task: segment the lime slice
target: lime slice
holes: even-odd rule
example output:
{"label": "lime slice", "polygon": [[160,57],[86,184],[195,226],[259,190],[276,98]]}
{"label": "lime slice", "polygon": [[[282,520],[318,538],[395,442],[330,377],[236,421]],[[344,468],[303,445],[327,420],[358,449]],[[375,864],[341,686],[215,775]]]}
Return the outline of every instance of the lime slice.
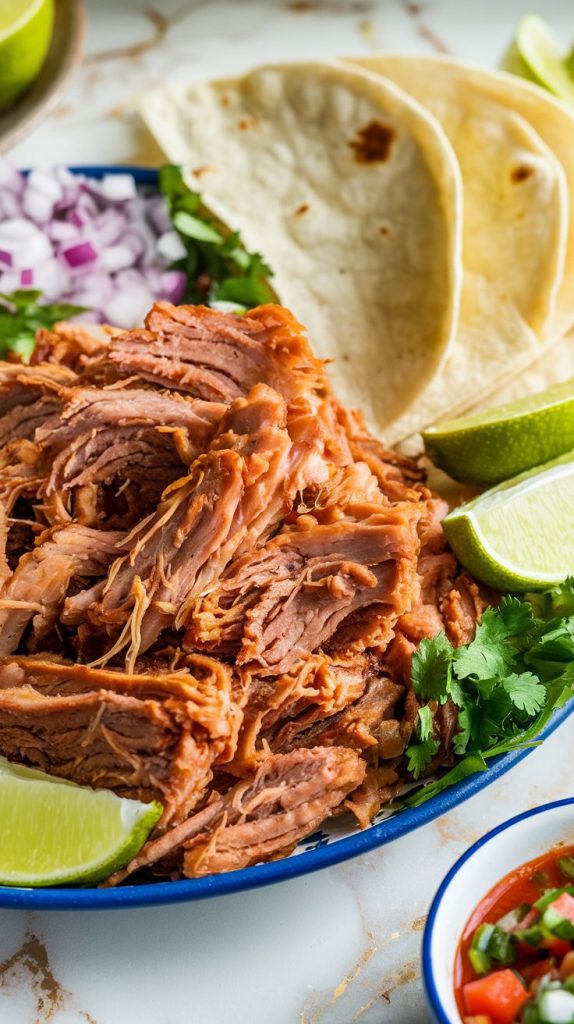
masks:
{"label": "lime slice", "polygon": [[522,18],[517,29],[515,39],[503,59],[502,66],[505,70],[534,82],[564,100],[574,104],[574,80],[570,75],[568,62],[563,53],[560,40],[538,16],[530,14]]}
{"label": "lime slice", "polygon": [[142,846],[161,814],[162,809],[159,803],[145,804],[135,800],[121,798],[106,790],[95,791],[47,775],[37,770],[11,764],[0,757],[0,820],[2,824],[2,838],[0,844],[0,885],[40,887],[41,886],[98,882],[129,862]]}
{"label": "lime slice", "polygon": [[544,391],[489,410],[438,423],[423,432],[426,451],[433,462],[457,481],[481,485],[492,485],[533,467],[538,466],[574,448],[574,379]]}
{"label": "lime slice", "polygon": [[54,0],[9,0],[8,4],[0,2],[0,109],[9,105],[32,83],[41,69],[51,41],[54,16]]}
{"label": "lime slice", "polygon": [[496,588],[512,591],[543,589],[558,583],[574,573],[574,531],[572,527],[572,509],[574,505],[574,451],[560,458],[514,478],[490,490],[450,513],[443,521],[445,533],[455,553],[461,562],[476,578]]}

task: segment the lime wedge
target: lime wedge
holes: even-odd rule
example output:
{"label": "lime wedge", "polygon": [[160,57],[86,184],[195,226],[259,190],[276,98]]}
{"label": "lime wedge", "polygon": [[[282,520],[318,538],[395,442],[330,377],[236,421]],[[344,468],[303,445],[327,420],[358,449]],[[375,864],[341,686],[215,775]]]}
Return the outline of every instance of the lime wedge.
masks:
{"label": "lime wedge", "polygon": [[51,41],[54,15],[54,0],[9,0],[9,2],[0,2],[0,109],[10,105],[33,81],[41,69]]}
{"label": "lime wedge", "polygon": [[161,814],[162,809],[159,803],[145,804],[135,800],[121,798],[106,790],[95,791],[47,775],[37,770],[11,764],[0,757],[0,819],[2,823],[2,838],[0,844],[0,885],[37,887],[41,886],[98,882],[129,862],[142,846]]}
{"label": "lime wedge", "polygon": [[539,85],[564,100],[574,104],[574,80],[569,71],[569,63],[563,52],[560,40],[538,16],[529,13],[519,23],[514,41],[503,58],[502,65],[503,69],[533,82]]}
{"label": "lime wedge", "polygon": [[438,423],[423,432],[426,451],[433,462],[457,481],[480,485],[492,485],[533,467],[538,466],[574,448],[574,379],[544,391],[489,410]]}
{"label": "lime wedge", "polygon": [[476,578],[496,588],[512,591],[536,590],[555,585],[574,573],[574,531],[572,527],[572,509],[574,505],[574,451],[514,478],[490,490],[450,513],[443,521],[445,533],[455,553],[461,562]]}

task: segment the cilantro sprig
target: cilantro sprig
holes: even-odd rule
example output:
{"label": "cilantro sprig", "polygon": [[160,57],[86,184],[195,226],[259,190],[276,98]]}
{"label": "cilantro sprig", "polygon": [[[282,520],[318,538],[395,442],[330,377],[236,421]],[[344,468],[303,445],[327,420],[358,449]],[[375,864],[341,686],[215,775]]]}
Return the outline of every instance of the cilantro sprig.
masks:
{"label": "cilantro sprig", "polygon": [[412,683],[414,692],[421,703],[414,738],[406,751],[408,769],[417,781],[433,762],[440,750],[440,743],[433,731],[433,717],[429,701],[440,705],[452,700],[458,712],[457,729],[453,739],[453,751],[461,760],[442,777],[412,794],[405,802],[414,807],[469,775],[486,768],[489,758],[537,743],[535,739],[555,709],[565,704],[574,694],[574,577],[552,590],[542,594],[503,598],[498,607],[486,609],[471,643],[454,648],[443,632],[431,640],[423,640],[412,661]]}
{"label": "cilantro sprig", "polygon": [[40,304],[41,292],[36,290],[19,290],[9,294],[0,293],[0,358],[4,359],[9,353],[13,353],[25,361],[29,360],[35,346],[35,336],[38,329],[52,327],[57,321],[65,320],[85,311],[84,307],[65,303],[51,304]]}
{"label": "cilantro sprig", "polygon": [[187,250],[187,256],[173,264],[175,268],[183,270],[187,277],[187,289],[184,297],[187,302],[197,303],[219,301],[229,301],[246,308],[274,300],[274,293],[268,282],[273,273],[259,254],[247,251],[237,231],[230,233],[203,207],[200,194],[189,189],[184,181],[181,169],[175,165],[166,165],[159,170],[159,186],[166,200],[172,222]]}

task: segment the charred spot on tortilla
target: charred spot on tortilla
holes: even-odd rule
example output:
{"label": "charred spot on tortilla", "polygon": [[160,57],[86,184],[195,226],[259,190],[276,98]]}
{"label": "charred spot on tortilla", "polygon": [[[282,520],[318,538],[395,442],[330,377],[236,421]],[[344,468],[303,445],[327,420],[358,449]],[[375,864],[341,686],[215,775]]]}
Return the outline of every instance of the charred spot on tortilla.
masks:
{"label": "charred spot on tortilla", "polygon": [[308,203],[303,203],[296,209],[294,215],[297,216],[301,216],[307,213],[310,208]]}
{"label": "charred spot on tortilla", "polygon": [[373,119],[363,128],[358,130],[355,138],[349,142],[349,146],[354,150],[357,162],[364,163],[385,162],[389,157],[396,132],[389,126]]}
{"label": "charred spot on tortilla", "polygon": [[192,173],[196,178],[200,178],[207,174],[216,170],[216,168],[212,165],[208,165],[206,164],[193,169]]}
{"label": "charred spot on tortilla", "polygon": [[534,172],[534,168],[527,165],[520,165],[513,168],[510,175],[512,182],[519,183],[530,177]]}
{"label": "charred spot on tortilla", "polygon": [[238,121],[237,126],[241,131],[245,131],[253,129],[257,125],[258,121],[257,117],[252,116],[248,116],[242,118]]}
{"label": "charred spot on tortilla", "polygon": [[390,230],[388,226],[384,225],[379,228],[379,234],[384,236],[390,234]]}

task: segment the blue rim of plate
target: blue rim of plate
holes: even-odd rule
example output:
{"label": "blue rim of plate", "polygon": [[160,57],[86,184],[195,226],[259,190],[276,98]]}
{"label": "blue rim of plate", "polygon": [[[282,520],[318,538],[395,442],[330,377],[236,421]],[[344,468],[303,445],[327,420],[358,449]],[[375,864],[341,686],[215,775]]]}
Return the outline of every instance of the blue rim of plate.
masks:
{"label": "blue rim of plate", "polygon": [[[0,887],[0,908],[35,910],[98,910],[148,906],[192,901],[235,893],[292,879],[339,863],[376,849],[425,825],[456,807],[494,782],[526,757],[535,747],[531,746],[492,759],[487,770],[471,776],[434,797],[421,806],[400,811],[396,815],[362,831],[307,852],[276,861],[204,878],[121,886],[117,888],[31,888]],[[69,170],[95,177],[116,173],[131,173],[138,184],[151,185],[158,183],[155,169],[119,166],[72,166]],[[574,710],[574,700],[555,712],[545,729],[539,734],[537,745],[558,728]]]}
{"label": "blue rim of plate", "polygon": [[455,1024],[445,1011],[435,980],[432,964],[432,945],[435,923],[445,894],[453,880],[464,865],[484,846],[498,835],[510,829],[522,821],[561,807],[569,806],[574,807],[574,798],[565,798],[560,800],[544,804],[521,813],[501,823],[478,840],[456,861],[443,880],[433,900],[428,916],[423,937],[422,956],[422,977],[426,998],[438,1024]]}

